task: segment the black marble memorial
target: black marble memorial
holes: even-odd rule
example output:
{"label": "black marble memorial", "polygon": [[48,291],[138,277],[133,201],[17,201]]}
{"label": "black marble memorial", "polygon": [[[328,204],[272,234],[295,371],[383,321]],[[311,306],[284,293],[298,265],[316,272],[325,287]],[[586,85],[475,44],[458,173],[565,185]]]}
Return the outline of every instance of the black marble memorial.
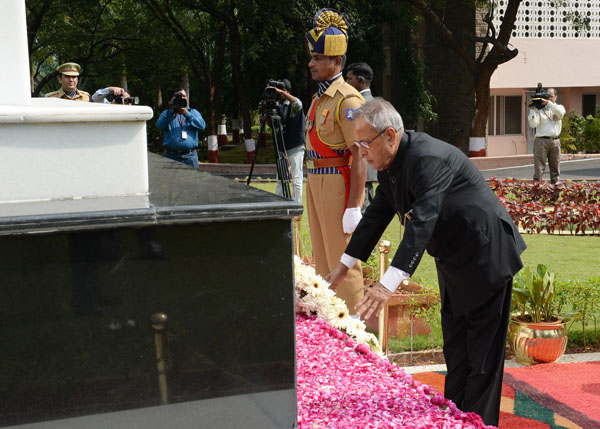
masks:
{"label": "black marble memorial", "polygon": [[292,218],[302,213],[299,204],[233,181],[211,175],[149,153],[150,194],[146,196],[0,204],[0,426],[148,428],[210,427],[284,428],[296,426],[295,341]]}

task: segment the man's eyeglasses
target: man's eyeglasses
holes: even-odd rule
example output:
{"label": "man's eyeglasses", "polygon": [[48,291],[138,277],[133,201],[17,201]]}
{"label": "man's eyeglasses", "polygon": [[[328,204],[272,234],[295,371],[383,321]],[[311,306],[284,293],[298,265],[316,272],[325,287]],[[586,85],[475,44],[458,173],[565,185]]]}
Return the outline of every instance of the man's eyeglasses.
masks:
{"label": "man's eyeglasses", "polygon": [[367,150],[369,150],[369,145],[375,140],[383,134],[389,127],[384,129],[371,139],[367,141],[360,141],[354,140],[354,144],[358,147],[360,148],[361,147]]}

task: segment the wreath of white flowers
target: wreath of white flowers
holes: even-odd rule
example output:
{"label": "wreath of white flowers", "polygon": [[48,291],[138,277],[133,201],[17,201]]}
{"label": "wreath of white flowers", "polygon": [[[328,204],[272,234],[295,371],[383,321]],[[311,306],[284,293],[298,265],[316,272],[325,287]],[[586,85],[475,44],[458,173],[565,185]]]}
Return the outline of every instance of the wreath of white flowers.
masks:
{"label": "wreath of white flowers", "polygon": [[344,301],[335,295],[334,291],[329,289],[329,285],[321,276],[317,275],[313,267],[304,264],[299,256],[294,256],[295,268],[295,281],[296,311],[304,313],[309,316],[315,315],[329,323],[333,327],[338,329],[355,339],[356,343],[367,345],[375,353],[383,355],[381,347],[376,336],[366,331],[365,323],[359,319],[351,317]]}

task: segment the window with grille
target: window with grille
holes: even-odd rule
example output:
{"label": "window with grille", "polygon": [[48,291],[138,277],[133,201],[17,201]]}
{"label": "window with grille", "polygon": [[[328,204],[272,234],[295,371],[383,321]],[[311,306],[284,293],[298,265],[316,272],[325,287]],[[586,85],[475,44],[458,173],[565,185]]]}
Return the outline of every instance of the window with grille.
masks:
{"label": "window with grille", "polygon": [[[595,39],[600,38],[600,0],[572,0],[560,2],[549,0],[523,0],[520,5],[512,35],[512,37],[529,38],[562,38],[569,39],[574,38]],[[497,0],[496,12],[493,21],[498,32],[509,0]],[[582,19],[590,19],[590,29],[575,29],[572,17],[575,13]]]}
{"label": "window with grille", "polygon": [[490,97],[490,105],[488,121],[488,135],[507,135],[522,134],[522,109],[523,105],[521,95],[515,96],[494,96]]}

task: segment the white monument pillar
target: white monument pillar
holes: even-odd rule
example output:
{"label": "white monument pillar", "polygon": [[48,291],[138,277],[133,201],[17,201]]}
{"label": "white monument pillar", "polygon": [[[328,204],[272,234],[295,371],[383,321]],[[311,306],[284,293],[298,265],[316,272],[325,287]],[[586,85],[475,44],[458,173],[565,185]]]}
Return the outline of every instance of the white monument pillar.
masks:
{"label": "white monument pillar", "polygon": [[[0,57],[3,65],[0,69],[0,105],[31,105],[31,95],[29,62],[26,25],[26,12],[24,0],[2,0],[0,16]],[[7,68],[6,64],[11,64]]]}
{"label": "white monument pillar", "polygon": [[86,199],[121,196],[148,195],[148,183],[146,120],[153,118],[152,108],[145,106],[119,105],[81,102],[54,98],[31,98],[29,61],[27,41],[25,0],[0,0],[0,57],[3,61],[0,70],[0,216],[7,215],[9,203],[61,199]]}

